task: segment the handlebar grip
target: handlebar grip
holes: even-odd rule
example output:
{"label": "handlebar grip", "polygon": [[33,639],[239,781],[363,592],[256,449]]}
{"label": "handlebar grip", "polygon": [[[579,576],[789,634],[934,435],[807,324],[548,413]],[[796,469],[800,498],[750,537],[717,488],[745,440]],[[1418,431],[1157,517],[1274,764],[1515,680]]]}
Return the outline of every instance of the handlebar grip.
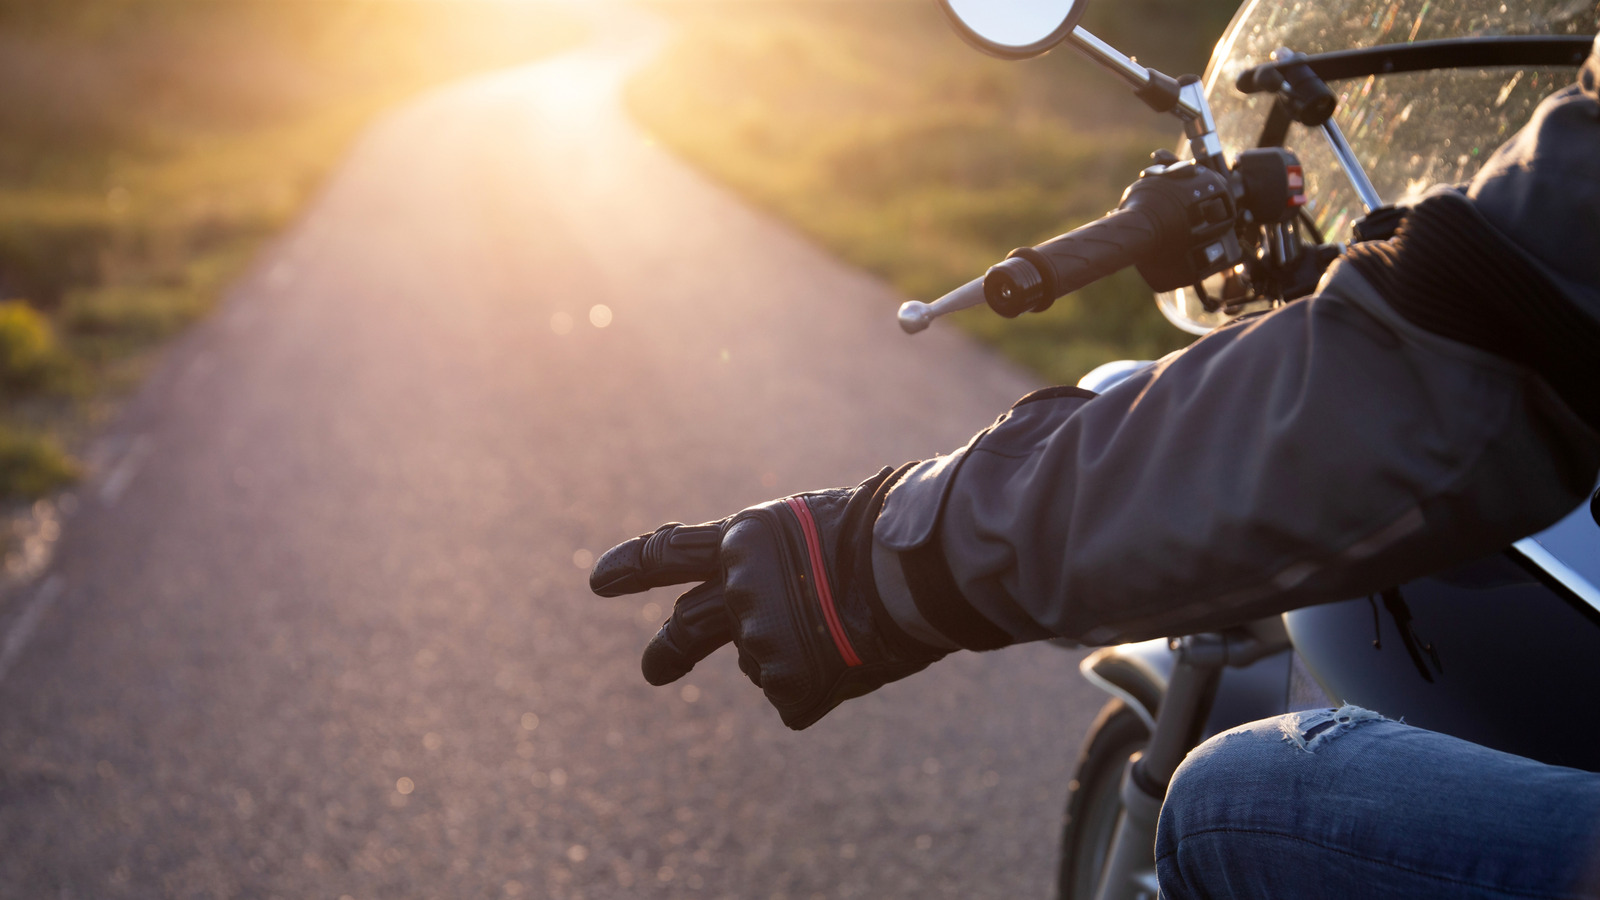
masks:
{"label": "handlebar grip", "polygon": [[1005,261],[990,268],[984,278],[983,286],[986,302],[1000,315],[1011,318],[1029,311],[1042,311],[1057,299],[1135,263],[1158,246],[1159,234],[1156,222],[1143,210],[1135,206],[1124,206],[1095,221],[1036,246],[1015,250]]}

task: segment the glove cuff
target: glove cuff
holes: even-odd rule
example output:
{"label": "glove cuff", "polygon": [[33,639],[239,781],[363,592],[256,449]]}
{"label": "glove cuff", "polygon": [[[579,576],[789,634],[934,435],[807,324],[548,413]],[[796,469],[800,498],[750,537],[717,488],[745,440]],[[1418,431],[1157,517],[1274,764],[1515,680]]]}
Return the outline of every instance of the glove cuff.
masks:
{"label": "glove cuff", "polygon": [[1575,413],[1592,427],[1600,431],[1600,378],[1596,377],[1594,347],[1600,344],[1600,323],[1576,304],[1541,267],[1517,249],[1479,214],[1471,202],[1456,192],[1443,192],[1427,198],[1410,210],[1392,240],[1356,244],[1345,257],[1397,313],[1419,327],[1446,338],[1496,354],[1537,372]]}
{"label": "glove cuff", "polygon": [[918,464],[910,461],[897,469],[886,468],[860,486],[846,511],[840,563],[842,573],[849,573],[849,582],[857,587],[871,614],[875,627],[890,652],[901,658],[916,659],[931,655],[941,656],[950,649],[935,646],[918,639],[908,632],[888,610],[879,591],[874,569],[873,527],[884,506],[890,490],[904,474]]}

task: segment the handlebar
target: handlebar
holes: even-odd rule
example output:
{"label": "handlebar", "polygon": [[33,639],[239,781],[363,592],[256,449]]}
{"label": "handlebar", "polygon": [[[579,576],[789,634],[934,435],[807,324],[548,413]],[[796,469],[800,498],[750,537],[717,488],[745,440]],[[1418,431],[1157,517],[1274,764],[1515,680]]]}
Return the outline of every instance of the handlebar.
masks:
{"label": "handlebar", "polygon": [[1003,262],[990,268],[983,280],[983,292],[990,306],[1003,317],[1012,318],[1028,311],[1045,309],[1059,297],[1080,289],[1137,262],[1159,246],[1159,234],[1156,224],[1144,210],[1133,206],[1125,206],[1100,219],[1033,247],[1016,250]]}
{"label": "handlebar", "polygon": [[972,281],[930,304],[910,300],[898,311],[901,328],[911,334],[925,329],[933,318],[986,302],[1003,317],[1015,317],[1024,312],[1045,310],[1058,298],[1134,264],[1153,291],[1169,291],[1241,262],[1244,256],[1234,229],[1238,207],[1230,176],[1189,161],[1148,167],[1126,192],[1118,209],[1095,221],[1039,245],[1015,250],[1002,262],[990,268],[983,278]]}
{"label": "handlebar", "polygon": [[1173,165],[1149,167],[1130,187],[1118,208],[1100,219],[1034,247],[1014,250],[1006,260],[990,269],[984,279],[985,298],[995,311],[1006,318],[1048,308],[1055,300],[1131,265],[1138,266],[1141,275],[1153,290],[1166,291],[1198,281],[1204,275],[1238,262],[1243,256],[1233,231],[1237,208],[1228,177],[1189,161]]}

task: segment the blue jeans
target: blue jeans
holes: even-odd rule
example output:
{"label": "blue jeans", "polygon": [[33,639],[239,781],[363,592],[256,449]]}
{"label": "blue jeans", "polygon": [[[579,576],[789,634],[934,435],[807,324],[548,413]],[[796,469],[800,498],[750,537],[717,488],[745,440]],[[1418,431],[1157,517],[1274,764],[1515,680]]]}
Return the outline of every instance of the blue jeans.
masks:
{"label": "blue jeans", "polygon": [[1600,774],[1546,765],[1392,721],[1348,705],[1338,710],[1307,711],[1252,723],[1214,737],[1191,753],[1177,771],[1160,817],[1156,852],[1161,894],[1165,900],[1202,898],[1600,898]]}

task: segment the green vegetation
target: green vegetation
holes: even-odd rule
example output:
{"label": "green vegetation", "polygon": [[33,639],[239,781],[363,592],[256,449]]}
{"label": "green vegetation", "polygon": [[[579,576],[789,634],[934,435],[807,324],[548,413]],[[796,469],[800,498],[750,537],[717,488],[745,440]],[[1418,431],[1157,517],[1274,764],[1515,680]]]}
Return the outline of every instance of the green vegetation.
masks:
{"label": "green vegetation", "polygon": [[[845,259],[881,275],[911,296],[929,300],[981,273],[1012,248],[1049,237],[1105,213],[1156,148],[1174,145],[1177,123],[1146,110],[1116,80],[1065,50],[1019,64],[985,58],[956,39],[933,1],[846,3],[814,0],[719,2],[661,3],[684,26],[680,41],[629,85],[628,102],[635,117],[674,150],[799,227]],[[958,316],[962,325],[1055,382],[1072,382],[1100,362],[1129,356],[1151,358],[1183,345],[1187,338],[1163,320],[1139,278],[1129,271],[1057,302],[1047,313],[1006,321],[983,309]],[[1200,70],[1233,5],[1145,0],[1091,5],[1088,28],[1171,74]]]}
{"label": "green vegetation", "polygon": [[0,386],[18,392],[47,388],[56,383],[63,373],[71,370],[71,360],[60,349],[48,320],[37,311],[21,302],[0,302]]}
{"label": "green vegetation", "polygon": [[78,475],[78,465],[69,458],[56,440],[46,435],[28,432],[18,432],[0,426],[0,483],[6,484],[11,494],[25,497],[42,495],[72,482]]}
{"label": "green vegetation", "polygon": [[108,407],[99,399],[135,383],[155,347],[208,310],[223,286],[239,273],[263,240],[290,222],[357,133],[379,112],[428,85],[481,70],[515,64],[576,42],[582,31],[576,19],[552,5],[508,0],[0,0],[0,285],[0,498],[35,496],[70,480],[76,467],[64,453]]}

